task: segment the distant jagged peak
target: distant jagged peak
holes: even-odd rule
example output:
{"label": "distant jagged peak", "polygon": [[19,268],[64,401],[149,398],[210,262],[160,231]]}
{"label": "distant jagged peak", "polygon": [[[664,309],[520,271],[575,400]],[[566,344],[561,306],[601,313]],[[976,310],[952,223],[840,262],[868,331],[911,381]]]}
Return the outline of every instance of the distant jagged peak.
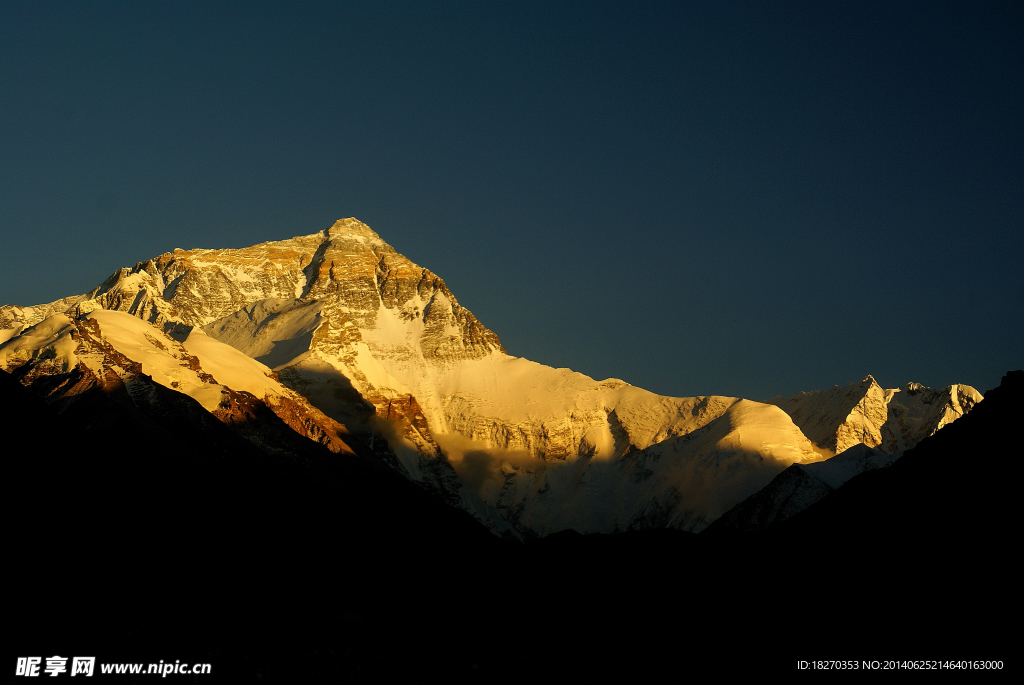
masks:
{"label": "distant jagged peak", "polygon": [[919,383],[911,382],[894,391],[902,393],[904,397],[916,397],[920,396],[925,403],[930,403],[941,397],[943,401],[951,402],[957,409],[962,405],[968,407],[972,406],[983,399],[983,395],[971,386],[963,384],[952,384],[940,389],[934,389]]}
{"label": "distant jagged peak", "polygon": [[868,374],[859,381],[854,381],[842,386],[835,384],[825,390],[801,391],[788,397],[779,395],[764,400],[764,402],[780,406],[784,402],[793,402],[805,397],[816,396],[848,396],[858,395],[862,396],[873,387],[882,387],[872,375]]}
{"label": "distant jagged peak", "polygon": [[799,393],[788,398],[778,397],[766,400],[787,412],[806,435],[819,447],[839,453],[857,444],[863,444],[889,454],[908,449],[925,437],[969,411],[983,396],[968,385],[954,384],[938,390],[911,381],[900,388],[883,389],[870,374],[860,381],[822,391]]}

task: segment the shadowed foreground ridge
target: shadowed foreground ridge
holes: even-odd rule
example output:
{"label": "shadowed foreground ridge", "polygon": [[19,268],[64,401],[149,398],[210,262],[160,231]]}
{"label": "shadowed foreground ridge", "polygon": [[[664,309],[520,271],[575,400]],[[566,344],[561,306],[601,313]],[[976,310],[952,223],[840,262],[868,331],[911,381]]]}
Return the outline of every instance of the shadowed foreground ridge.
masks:
{"label": "shadowed foreground ridge", "polygon": [[[994,608],[1010,601],[1013,487],[1004,476],[1015,448],[1008,428],[1024,408],[1024,372],[1012,372],[970,415],[923,441],[893,466],[856,477],[820,503],[761,535],[708,537],[664,529],[612,535],[557,534],[535,543],[501,543],[461,513],[437,501],[404,481],[361,474],[359,491],[344,490],[330,469],[302,467],[290,473],[242,478],[235,461],[201,475],[189,462],[141,461],[132,445],[113,437],[103,442],[73,410],[58,416],[5,374],[0,377],[5,404],[26,435],[61,447],[31,460],[33,438],[24,441],[7,462],[14,488],[10,540],[30,553],[18,562],[16,583],[25,589],[10,615],[24,628],[15,646],[51,645],[56,653],[101,653],[109,660],[174,658],[208,661],[236,676],[282,682],[340,677],[369,680],[427,674],[483,678],[543,672],[544,676],[599,677],[620,666],[637,675],[654,675],[669,664],[720,649],[722,635],[752,635],[735,648],[733,669],[754,672],[787,669],[799,658],[1007,659],[1010,634],[990,620]],[[397,506],[394,518],[372,505],[382,500]],[[90,608],[69,613],[70,598]],[[765,634],[800,636],[779,642]],[[611,647],[641,642],[644,649]],[[423,526],[408,530],[410,515]],[[242,448],[240,458],[259,458]],[[164,456],[174,459],[173,440]]]}
{"label": "shadowed foreground ridge", "polygon": [[[827,650],[833,654],[865,653],[849,646],[880,644],[909,658],[1005,659],[1012,654],[1010,635],[997,618],[1015,597],[1018,575],[1016,558],[1019,485],[1012,476],[1020,450],[1015,427],[1024,408],[1024,371],[1011,371],[970,414],[925,439],[891,466],[862,473],[802,512],[755,535],[709,528],[713,543],[728,555],[749,556],[784,577],[804,580],[796,585],[816,609],[827,612],[828,636],[811,636],[810,641],[833,645]],[[801,619],[789,618],[796,628]]]}
{"label": "shadowed foreground ridge", "polygon": [[[1024,408],[1024,370],[1007,373],[999,386],[985,394],[985,399],[967,416],[923,440],[890,467],[858,475],[826,499],[778,526],[772,533],[781,541],[796,540],[828,534],[854,542],[881,545],[891,553],[941,562],[942,573],[958,571],[974,575],[969,569],[985,566],[979,562],[986,558],[994,564],[984,572],[1000,573],[1012,539],[1003,537],[1010,531],[1018,487],[1008,473],[1021,449],[1014,428]],[[963,545],[971,545],[970,553],[964,553]]]}

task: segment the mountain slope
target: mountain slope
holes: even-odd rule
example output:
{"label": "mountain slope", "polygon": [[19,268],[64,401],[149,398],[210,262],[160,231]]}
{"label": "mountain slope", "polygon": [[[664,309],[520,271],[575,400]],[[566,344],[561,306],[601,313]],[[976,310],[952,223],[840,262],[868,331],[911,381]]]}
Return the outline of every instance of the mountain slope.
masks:
{"label": "mountain slope", "polygon": [[[105,321],[117,312],[163,330],[160,344],[172,351],[174,373],[153,364],[153,378],[192,395],[211,411],[223,395],[217,384],[176,370],[184,355],[204,360],[203,373],[269,404],[299,397],[320,414],[313,423],[346,426],[367,449],[453,505],[467,509],[498,532],[513,526],[524,535],[543,535],[567,528],[593,533],[666,526],[698,531],[792,464],[819,461],[853,439],[876,445],[888,425],[896,445],[910,443],[935,422],[915,405],[889,417],[890,398],[870,384],[866,390],[780,403],[785,412],[765,404],[725,397],[664,398],[615,379],[598,381],[566,369],[555,369],[508,355],[497,337],[461,305],[439,277],[402,256],[362,222],[344,218],[322,232],[235,250],[176,250],[117,272],[91,292],[36,307],[0,307],[0,327],[10,339],[2,349],[27,351],[41,333],[36,328],[60,314],[59,326]],[[140,328],[118,343],[143,363],[158,336]],[[43,345],[55,359],[71,359],[54,340]],[[231,356],[214,343],[225,343],[244,355]]]}
{"label": "mountain slope", "polygon": [[902,453],[889,455],[861,444],[857,444],[838,455],[826,461],[808,464],[794,464],[777,476],[766,486],[738,504],[715,521],[707,530],[706,534],[720,534],[725,531],[748,532],[763,530],[800,512],[828,496],[836,489],[855,476],[870,470],[890,466]]}
{"label": "mountain slope", "polygon": [[[298,434],[321,444],[334,452],[352,455],[354,438],[344,426],[326,416],[301,397],[272,378],[268,369],[226,345],[193,334],[183,345],[135,317],[116,311],[96,310],[73,320],[62,314],[55,314],[32,326],[0,347],[0,368],[16,372],[23,384],[63,382],[50,393],[71,394],[77,385],[104,387],[121,384],[129,388],[156,384],[181,393],[195,400],[204,409],[225,421],[237,421],[235,414],[243,407],[268,409]],[[215,371],[231,385],[220,384],[207,370]],[[193,352],[202,354],[202,361]]]}

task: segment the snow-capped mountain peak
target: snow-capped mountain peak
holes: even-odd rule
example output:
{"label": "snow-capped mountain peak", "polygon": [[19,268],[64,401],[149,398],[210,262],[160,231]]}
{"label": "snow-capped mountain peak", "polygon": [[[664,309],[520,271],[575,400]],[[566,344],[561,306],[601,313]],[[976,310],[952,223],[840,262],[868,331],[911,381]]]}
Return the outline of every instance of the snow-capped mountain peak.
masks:
{"label": "snow-capped mountain peak", "polygon": [[[33,307],[0,306],[0,363],[9,369],[36,362],[38,373],[68,373],[82,361],[96,374],[111,366],[81,344],[89,328],[156,382],[192,397],[214,412],[225,392],[242,392],[266,402],[303,402],[333,425],[346,425],[372,445],[386,441],[389,464],[501,531],[512,525],[524,534],[545,534],[569,527],[588,533],[663,525],[697,531],[792,464],[817,462],[858,443],[887,452],[900,451],[970,409],[981,396],[965,385],[934,392],[913,384],[886,391],[870,376],[845,387],[758,402],[725,397],[662,397],[613,379],[603,381],[508,355],[497,336],[463,308],[441,278],[398,253],[363,222],[348,217],[319,232],[239,249],[178,249],[118,271],[88,293]],[[49,354],[49,367],[37,362]]]}

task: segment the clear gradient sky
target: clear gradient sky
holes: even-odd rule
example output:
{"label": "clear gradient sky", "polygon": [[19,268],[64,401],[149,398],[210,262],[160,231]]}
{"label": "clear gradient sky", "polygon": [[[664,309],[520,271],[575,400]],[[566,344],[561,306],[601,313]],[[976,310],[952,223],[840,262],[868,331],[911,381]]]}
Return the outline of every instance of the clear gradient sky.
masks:
{"label": "clear gradient sky", "polygon": [[883,385],[968,383],[985,392],[1009,369],[1024,366],[1024,18],[1020,3],[803,2],[711,3],[482,2],[438,3],[20,2],[0,2],[0,303],[34,304],[89,290],[116,269],[179,247],[238,247],[322,230],[339,217],[357,216],[412,260],[436,272],[513,354],[673,395],[724,394],[756,399],[849,383],[871,372]]}

